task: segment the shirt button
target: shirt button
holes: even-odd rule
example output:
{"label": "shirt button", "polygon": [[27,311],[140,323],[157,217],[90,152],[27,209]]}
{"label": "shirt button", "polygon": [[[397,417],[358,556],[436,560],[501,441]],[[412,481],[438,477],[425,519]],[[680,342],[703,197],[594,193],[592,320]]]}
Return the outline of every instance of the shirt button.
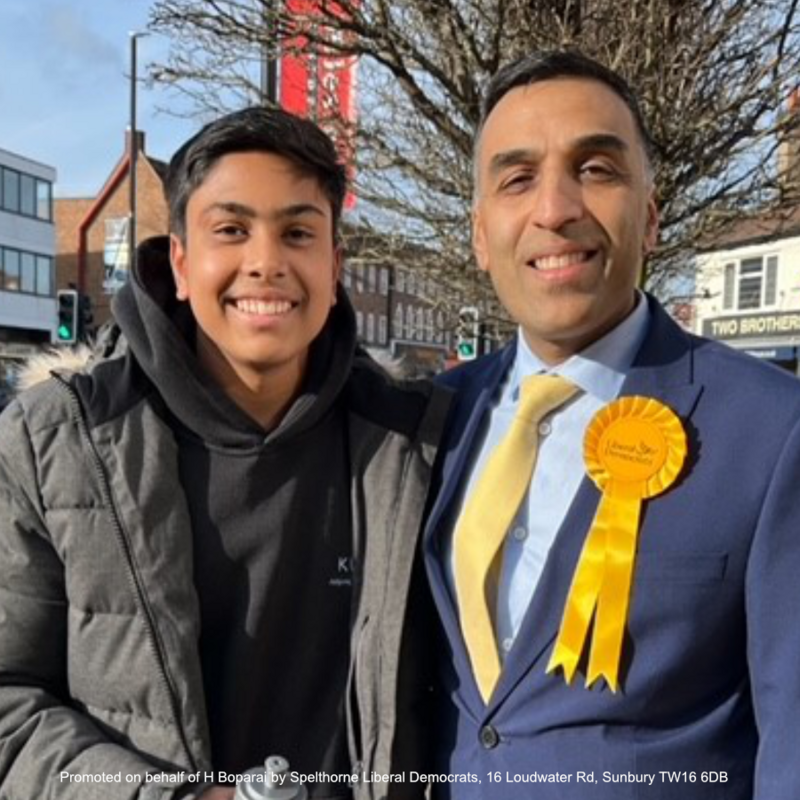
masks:
{"label": "shirt button", "polygon": [[539,423],[538,428],[539,435],[544,436],[548,436],[552,431],[552,426],[550,422],[545,420]]}
{"label": "shirt button", "polygon": [[499,744],[500,738],[498,733],[494,727],[490,725],[485,725],[480,730],[479,737],[481,745],[486,749],[493,749]]}
{"label": "shirt button", "polygon": [[526,528],[522,526],[517,526],[519,527],[514,528],[512,534],[513,538],[517,541],[520,542],[524,541],[527,537],[528,533]]}
{"label": "shirt button", "polygon": [[512,637],[508,637],[502,640],[501,646],[503,650],[506,654],[510,652],[512,648],[514,643],[514,639]]}

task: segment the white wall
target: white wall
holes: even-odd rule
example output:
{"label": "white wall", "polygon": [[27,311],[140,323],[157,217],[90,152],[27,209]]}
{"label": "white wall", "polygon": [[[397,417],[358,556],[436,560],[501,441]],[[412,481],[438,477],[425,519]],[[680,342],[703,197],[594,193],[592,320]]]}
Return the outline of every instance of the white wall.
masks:
{"label": "white wall", "polygon": [[[774,241],[731,248],[712,253],[698,255],[696,264],[697,278],[696,289],[697,297],[694,332],[709,336],[710,321],[717,321],[714,328],[719,335],[714,336],[739,348],[793,346],[800,344],[800,235]],[[765,259],[771,256],[778,258],[775,304],[752,309],[738,309],[738,279],[732,308],[723,308],[725,264],[758,257]],[[741,321],[764,315],[774,315],[780,323],[761,333],[742,336],[740,331],[727,338],[724,331],[735,331],[737,318]],[[792,316],[792,312],[797,312],[797,320]]]}

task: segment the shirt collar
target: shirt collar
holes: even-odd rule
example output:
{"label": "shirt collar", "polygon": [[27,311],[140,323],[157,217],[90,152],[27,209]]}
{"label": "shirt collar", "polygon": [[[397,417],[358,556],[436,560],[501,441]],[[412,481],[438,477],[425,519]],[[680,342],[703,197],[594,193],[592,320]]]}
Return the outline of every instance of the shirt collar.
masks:
{"label": "shirt collar", "polygon": [[528,375],[543,373],[557,374],[568,378],[585,392],[604,402],[609,402],[616,398],[646,335],[650,319],[650,314],[647,300],[643,293],[637,290],[637,302],[633,311],[621,322],[604,336],[564,362],[553,367],[548,366],[529,349],[520,327],[517,336],[517,345],[515,361],[511,373],[510,389],[512,398],[517,399],[521,380]]}

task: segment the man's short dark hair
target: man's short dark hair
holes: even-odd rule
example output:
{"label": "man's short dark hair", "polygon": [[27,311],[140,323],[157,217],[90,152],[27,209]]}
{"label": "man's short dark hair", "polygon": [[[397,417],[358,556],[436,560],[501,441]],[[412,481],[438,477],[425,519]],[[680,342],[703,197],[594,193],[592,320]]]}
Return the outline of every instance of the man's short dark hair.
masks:
{"label": "man's short dark hair", "polygon": [[648,161],[652,166],[655,156],[655,144],[647,128],[638,99],[629,85],[619,74],[600,63],[577,51],[570,50],[531,53],[502,67],[493,77],[488,85],[483,102],[476,142],[490,113],[504,96],[512,89],[558,78],[581,78],[599,81],[607,86],[625,102],[634,119]]}
{"label": "man's short dark hair", "polygon": [[295,164],[301,172],[317,179],[323,192],[331,204],[334,238],[337,232],[346,190],[346,171],[339,161],[333,141],[314,123],[279,109],[260,107],[247,108],[224,116],[205,126],[176,152],[170,162],[165,182],[165,192],[170,214],[170,229],[184,241],[186,234],[186,211],[190,197],[203,182],[219,159],[228,154],[244,152],[265,152],[280,156]]}

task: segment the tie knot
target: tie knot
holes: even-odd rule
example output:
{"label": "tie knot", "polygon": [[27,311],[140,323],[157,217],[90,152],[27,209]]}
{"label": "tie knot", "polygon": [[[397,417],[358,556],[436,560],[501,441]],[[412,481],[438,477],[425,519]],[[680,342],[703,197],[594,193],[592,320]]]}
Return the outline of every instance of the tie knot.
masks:
{"label": "tie knot", "polygon": [[558,375],[542,375],[529,376],[523,380],[520,393],[520,402],[517,414],[518,418],[537,423],[545,416],[562,405],[578,391],[578,387],[566,378]]}

